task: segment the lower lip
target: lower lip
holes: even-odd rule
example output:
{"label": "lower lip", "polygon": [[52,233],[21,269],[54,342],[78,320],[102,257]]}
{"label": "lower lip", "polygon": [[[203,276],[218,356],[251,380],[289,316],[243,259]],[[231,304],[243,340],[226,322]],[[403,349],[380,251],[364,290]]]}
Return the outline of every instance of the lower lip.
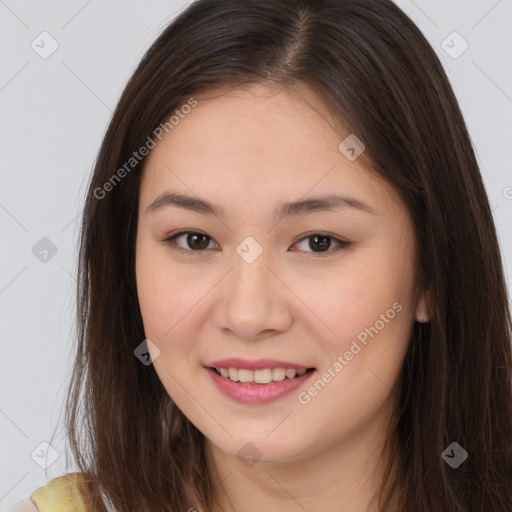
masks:
{"label": "lower lip", "polygon": [[234,382],[231,379],[220,376],[214,369],[206,368],[219,390],[226,396],[238,402],[248,404],[257,404],[266,403],[280,398],[290,393],[299,387],[313,375],[315,371],[310,371],[299,377],[288,379],[278,382],[272,382],[268,384],[258,384]]}

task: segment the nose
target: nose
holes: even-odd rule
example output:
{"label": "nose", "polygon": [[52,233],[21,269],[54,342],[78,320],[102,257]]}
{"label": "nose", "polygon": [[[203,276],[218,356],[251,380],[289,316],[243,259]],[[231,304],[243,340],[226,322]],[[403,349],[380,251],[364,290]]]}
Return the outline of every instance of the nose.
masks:
{"label": "nose", "polygon": [[272,336],[287,330],[292,322],[292,316],[288,301],[290,293],[284,284],[277,276],[278,272],[273,268],[264,251],[255,261],[249,263],[235,253],[231,261],[233,267],[220,286],[215,315],[215,323],[217,327],[241,339],[254,341]]}

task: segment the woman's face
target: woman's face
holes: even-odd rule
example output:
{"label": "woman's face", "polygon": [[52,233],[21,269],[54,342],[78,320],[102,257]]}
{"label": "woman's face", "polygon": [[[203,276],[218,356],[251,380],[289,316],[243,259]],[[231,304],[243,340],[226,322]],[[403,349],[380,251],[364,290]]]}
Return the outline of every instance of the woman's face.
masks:
{"label": "woman's face", "polygon": [[[166,133],[147,157],[141,184],[136,251],[136,274],[139,301],[154,367],[170,397],[216,448],[225,454],[265,461],[292,461],[340,446],[377,425],[380,430],[393,404],[392,390],[398,379],[415,316],[425,316],[423,295],[416,292],[414,238],[409,216],[392,188],[361,166],[351,153],[338,149],[342,141],[315,109],[290,94],[257,87],[235,91],[207,101],[197,97],[198,104]],[[211,367],[225,368],[219,376]],[[192,231],[167,240],[179,231]]]}

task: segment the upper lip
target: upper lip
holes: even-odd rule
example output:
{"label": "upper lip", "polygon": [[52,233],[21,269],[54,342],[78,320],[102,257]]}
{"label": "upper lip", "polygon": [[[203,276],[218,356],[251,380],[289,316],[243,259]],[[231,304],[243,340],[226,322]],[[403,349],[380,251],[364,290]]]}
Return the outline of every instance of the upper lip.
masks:
{"label": "upper lip", "polygon": [[205,367],[218,368],[232,368],[256,370],[260,369],[275,368],[281,367],[287,369],[291,369],[312,368],[307,365],[303,365],[291,362],[273,359],[260,359],[252,361],[240,358],[228,358],[210,362],[205,364]]}

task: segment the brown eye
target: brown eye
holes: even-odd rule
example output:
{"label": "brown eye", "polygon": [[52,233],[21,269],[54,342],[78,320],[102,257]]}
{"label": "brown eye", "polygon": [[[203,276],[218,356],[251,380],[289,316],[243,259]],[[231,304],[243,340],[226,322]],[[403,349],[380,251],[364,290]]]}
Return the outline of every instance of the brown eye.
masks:
{"label": "brown eye", "polygon": [[309,246],[312,250],[316,250],[316,248],[319,248],[320,252],[325,252],[330,248],[331,244],[331,237],[322,235],[316,235],[309,238]]}
{"label": "brown eye", "polygon": [[[201,252],[208,248],[209,245],[212,240],[210,237],[203,233],[192,231],[182,231],[172,235],[163,241],[175,245],[177,249],[190,253]],[[178,243],[178,239],[184,238],[184,242]]]}
{"label": "brown eye", "polygon": [[209,237],[203,234],[192,233],[187,235],[186,240],[189,247],[193,249],[205,249],[209,244]]}
{"label": "brown eye", "polygon": [[[323,233],[313,233],[301,239],[297,244],[304,243],[304,241],[308,240],[307,249],[299,249],[306,252],[311,252],[316,255],[322,256],[331,254],[337,250],[347,248],[350,244],[350,243],[339,239],[331,235]],[[334,250],[329,250],[333,247],[333,243],[339,247]]]}

